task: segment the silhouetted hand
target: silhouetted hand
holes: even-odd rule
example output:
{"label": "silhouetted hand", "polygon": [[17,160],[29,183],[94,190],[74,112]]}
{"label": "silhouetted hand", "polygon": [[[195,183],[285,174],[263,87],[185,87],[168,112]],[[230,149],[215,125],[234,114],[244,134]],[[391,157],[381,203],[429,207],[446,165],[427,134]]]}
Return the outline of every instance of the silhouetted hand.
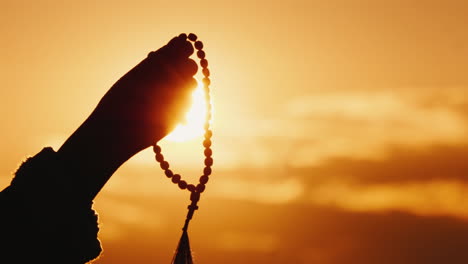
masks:
{"label": "silhouetted hand", "polygon": [[173,39],[166,45],[160,49],[149,54],[147,58],[136,66],[115,83],[111,89],[107,92],[91,115],[57,152],[67,166],[74,168],[77,173],[74,177],[73,181],[79,196],[83,195],[92,200],[115,170],[130,157],[161,139],[169,133],[182,118],[189,105],[192,92],[196,85],[196,81],[193,77],[197,70],[197,64],[192,60],[188,58],[194,51],[191,43],[187,41],[185,36],[180,36]]}
{"label": "silhouetted hand", "polygon": [[148,57],[120,79],[101,100],[91,117],[98,129],[103,129],[102,126],[111,127],[110,133],[128,133],[128,141],[143,148],[148,147],[169,133],[182,118],[190,103],[192,89],[197,85],[193,76],[197,71],[197,64],[192,60],[187,58],[194,52],[192,45],[183,37],[176,37],[165,46],[155,52],[151,52]]}
{"label": "silhouetted hand", "polygon": [[66,141],[57,152],[50,148],[45,148],[39,153],[22,164],[16,173],[10,185],[0,192],[0,224],[3,228],[0,236],[1,250],[0,263],[84,263],[97,257],[102,250],[98,237],[98,219],[91,207],[94,198],[118,167],[135,154],[151,145],[165,136],[182,117],[189,105],[192,91],[196,84],[193,76],[197,70],[197,64],[188,58],[193,52],[192,44],[186,40],[186,36],[182,35],[173,39],[158,51],[152,52],[145,59],[126,74],[112,86],[89,117]]}

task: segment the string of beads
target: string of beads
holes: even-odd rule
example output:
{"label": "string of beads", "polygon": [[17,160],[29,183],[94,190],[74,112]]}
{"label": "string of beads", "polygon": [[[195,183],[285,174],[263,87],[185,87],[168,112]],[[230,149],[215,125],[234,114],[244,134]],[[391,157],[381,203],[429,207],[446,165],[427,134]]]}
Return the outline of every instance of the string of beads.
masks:
{"label": "string of beads", "polygon": [[200,176],[199,181],[197,185],[187,183],[179,174],[175,174],[170,168],[169,162],[165,160],[160,146],[156,142],[153,146],[153,150],[155,154],[155,158],[167,177],[182,190],[187,190],[191,193],[190,197],[191,203],[188,207],[189,210],[185,222],[183,229],[185,231],[187,230],[189,221],[193,218],[194,211],[198,209],[197,204],[200,198],[200,194],[205,190],[207,183],[212,172],[213,159],[211,146],[212,144],[211,139],[213,134],[210,128],[211,115],[212,109],[209,86],[211,82],[209,76],[210,76],[210,72],[208,68],[208,63],[205,52],[203,50],[203,43],[197,39],[196,35],[191,32],[188,36],[184,33],[179,36],[192,42],[197,52],[197,56],[200,60],[199,62],[202,69],[202,73],[204,77],[202,80],[204,88],[206,107],[206,114],[204,126],[205,133],[203,142],[205,159],[204,160],[204,164],[203,175]]}

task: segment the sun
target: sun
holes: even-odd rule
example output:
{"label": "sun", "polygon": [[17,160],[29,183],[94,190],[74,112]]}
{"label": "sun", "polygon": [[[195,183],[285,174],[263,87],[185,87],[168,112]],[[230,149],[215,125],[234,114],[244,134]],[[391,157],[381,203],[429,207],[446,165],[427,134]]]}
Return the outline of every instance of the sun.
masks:
{"label": "sun", "polygon": [[174,130],[164,138],[167,140],[177,142],[181,142],[186,141],[202,136],[204,132],[203,126],[205,121],[206,109],[206,103],[204,98],[203,85],[198,81],[198,85],[192,95],[192,106],[186,114],[186,122],[182,124],[178,124]]}

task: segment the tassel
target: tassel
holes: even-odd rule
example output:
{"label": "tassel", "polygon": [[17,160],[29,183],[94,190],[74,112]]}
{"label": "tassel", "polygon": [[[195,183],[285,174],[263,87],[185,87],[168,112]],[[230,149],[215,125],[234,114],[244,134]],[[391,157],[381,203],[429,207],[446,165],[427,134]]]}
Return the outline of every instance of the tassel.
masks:
{"label": "tassel", "polygon": [[183,229],[182,227],[183,232],[176,251],[171,264],[193,264],[193,262],[191,254],[191,250],[187,231],[189,223],[193,216],[194,211],[198,209],[197,203],[200,197],[199,193],[192,193],[191,197],[192,203],[188,207],[188,211],[184,226]]}
{"label": "tassel", "polygon": [[193,264],[191,253],[191,251],[189,241],[187,230],[183,230],[183,232],[180,240],[174,257],[172,261],[172,264]]}

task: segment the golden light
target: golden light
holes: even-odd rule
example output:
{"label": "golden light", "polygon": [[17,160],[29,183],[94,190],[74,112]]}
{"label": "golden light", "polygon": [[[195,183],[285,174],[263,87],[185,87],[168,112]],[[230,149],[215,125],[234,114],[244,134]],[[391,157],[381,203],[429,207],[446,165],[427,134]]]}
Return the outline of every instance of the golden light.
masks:
{"label": "golden light", "polygon": [[181,142],[190,140],[203,135],[204,131],[203,126],[205,121],[206,109],[206,103],[204,98],[203,85],[198,81],[198,85],[192,96],[192,105],[190,109],[185,116],[186,122],[178,125],[170,134],[165,137],[166,140],[177,142]]}

